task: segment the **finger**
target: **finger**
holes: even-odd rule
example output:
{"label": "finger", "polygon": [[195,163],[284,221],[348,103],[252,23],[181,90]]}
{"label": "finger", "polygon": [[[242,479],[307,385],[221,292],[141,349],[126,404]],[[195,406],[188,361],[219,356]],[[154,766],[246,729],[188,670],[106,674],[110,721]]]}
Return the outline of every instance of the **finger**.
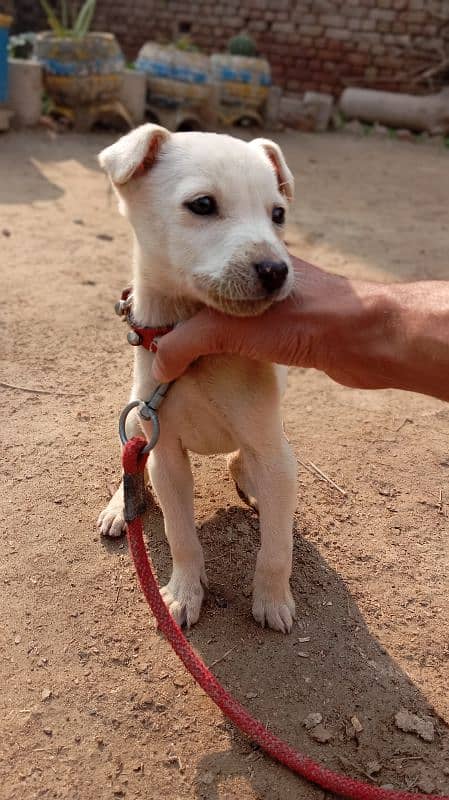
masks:
{"label": "finger", "polygon": [[215,322],[210,314],[206,315],[202,311],[200,314],[176,327],[173,331],[163,337],[158,344],[158,348],[152,368],[154,378],[159,382],[168,382],[180,376],[196,358],[202,355],[224,352],[220,334],[221,326],[219,322]]}

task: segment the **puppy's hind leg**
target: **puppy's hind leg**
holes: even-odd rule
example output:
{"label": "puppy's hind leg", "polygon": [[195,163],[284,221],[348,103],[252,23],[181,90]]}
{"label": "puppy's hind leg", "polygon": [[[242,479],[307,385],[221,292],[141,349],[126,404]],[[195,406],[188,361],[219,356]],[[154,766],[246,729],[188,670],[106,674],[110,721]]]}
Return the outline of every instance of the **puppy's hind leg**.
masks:
{"label": "puppy's hind leg", "polygon": [[290,589],[289,581],[291,576],[293,542],[292,537],[293,520],[296,504],[296,461],[286,438],[281,434],[276,442],[266,442],[266,446],[261,453],[250,452],[245,455],[251,465],[251,474],[255,485],[259,508],[261,539],[261,546],[257,557],[253,593],[253,616],[260,624],[285,633],[290,632],[295,616],[295,605]]}
{"label": "puppy's hind leg", "polygon": [[157,447],[151,454],[149,462],[150,478],[163,512],[166,535],[170,546],[173,563],[172,575],[168,584],[160,590],[168,608],[178,624],[190,626],[198,620],[204,595],[203,585],[207,585],[202,548],[196,533],[194,518],[193,489],[193,479],[189,458],[179,441],[173,437],[165,436],[159,442]]}
{"label": "puppy's hind leg", "polygon": [[242,454],[240,450],[230,454],[227,458],[227,463],[228,469],[234,481],[237,493],[241,500],[251,507],[254,511],[258,512],[258,505],[253,484]]}

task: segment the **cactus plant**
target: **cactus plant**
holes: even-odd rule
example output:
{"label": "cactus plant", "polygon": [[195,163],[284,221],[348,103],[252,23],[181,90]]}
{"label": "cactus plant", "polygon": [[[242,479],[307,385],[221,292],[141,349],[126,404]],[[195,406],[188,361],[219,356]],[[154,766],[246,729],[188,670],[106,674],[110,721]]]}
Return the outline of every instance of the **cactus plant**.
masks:
{"label": "cactus plant", "polygon": [[[62,38],[66,37],[83,38],[88,33],[95,12],[96,0],[85,0],[77,14],[72,3],[68,3],[68,0],[61,0],[60,5],[60,19],[48,0],[40,0],[43,9],[47,17],[48,23],[54,34]],[[69,15],[71,18],[71,26],[69,22]]]}
{"label": "cactus plant", "polygon": [[250,36],[245,33],[241,33],[230,39],[228,46],[228,50],[231,55],[251,57],[255,57],[257,54],[257,50],[255,42]]}

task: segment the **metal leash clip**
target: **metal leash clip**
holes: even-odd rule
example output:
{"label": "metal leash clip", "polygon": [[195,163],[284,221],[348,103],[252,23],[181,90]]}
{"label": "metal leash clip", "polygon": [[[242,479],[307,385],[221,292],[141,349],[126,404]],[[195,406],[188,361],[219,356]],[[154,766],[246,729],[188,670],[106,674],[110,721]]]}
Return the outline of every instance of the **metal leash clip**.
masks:
{"label": "metal leash clip", "polygon": [[135,400],[128,403],[121,413],[119,420],[119,434],[121,442],[123,446],[127,444],[128,440],[126,433],[126,421],[129,414],[134,408],[138,408],[138,412],[143,421],[151,421],[152,427],[151,437],[142,450],[142,453],[149,453],[156,445],[160,436],[160,426],[159,417],[157,412],[169,389],[172,384],[168,383],[158,386],[148,401]]}

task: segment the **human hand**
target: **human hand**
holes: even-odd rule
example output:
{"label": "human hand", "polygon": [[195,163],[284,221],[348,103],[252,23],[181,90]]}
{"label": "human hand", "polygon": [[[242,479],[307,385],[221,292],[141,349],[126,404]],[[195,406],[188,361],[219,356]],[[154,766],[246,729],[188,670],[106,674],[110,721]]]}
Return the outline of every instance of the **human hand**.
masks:
{"label": "human hand", "polygon": [[383,284],[353,280],[327,272],[292,256],[295,278],[294,292],[285,300],[274,304],[260,316],[242,318],[229,316],[206,308],[161,339],[153,366],[154,377],[160,382],[167,382],[180,376],[194,359],[204,355],[224,353],[237,354],[258,360],[321,370],[343,385],[365,389],[388,388],[404,389],[449,399],[449,382],[443,378],[449,371],[449,282],[440,281],[399,284]]}
{"label": "human hand", "polygon": [[[153,366],[153,374],[159,382],[169,382],[184,372],[192,361],[203,355],[224,353],[237,354],[258,360],[320,369],[334,375],[335,379],[353,385],[359,382],[351,374],[351,363],[336,365],[342,359],[335,359],[334,348],[341,349],[356,331],[360,335],[360,318],[362,305],[368,306],[367,297],[369,284],[354,284],[345,278],[331,274],[292,256],[295,275],[295,288],[286,300],[274,304],[259,317],[234,317],[206,308],[161,339]],[[360,297],[363,286],[365,298]]]}

